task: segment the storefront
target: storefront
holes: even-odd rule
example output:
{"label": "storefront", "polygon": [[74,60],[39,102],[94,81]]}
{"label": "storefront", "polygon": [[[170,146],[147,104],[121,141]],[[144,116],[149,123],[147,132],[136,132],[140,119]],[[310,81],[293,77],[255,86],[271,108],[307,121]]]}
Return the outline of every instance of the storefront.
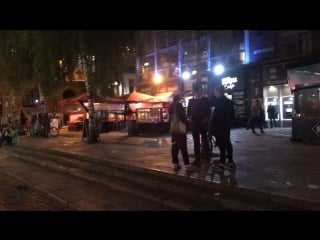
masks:
{"label": "storefront", "polygon": [[271,105],[275,107],[276,111],[276,118],[277,126],[284,127],[291,127],[293,107],[294,96],[293,95],[288,84],[283,84],[285,85],[280,85],[268,86],[264,87],[263,91],[264,99],[264,107],[266,119],[267,120],[269,125],[269,120],[267,110],[269,105]]}
{"label": "storefront", "polygon": [[292,123],[292,119],[293,105],[294,97],[288,84],[287,75],[283,64],[279,64],[277,65],[263,66],[263,103],[266,119],[269,127],[270,122],[268,116],[267,110],[269,105],[274,106],[277,114],[276,120],[277,126],[284,127],[291,127]]}
{"label": "storefront", "polygon": [[292,118],[292,140],[311,141],[319,143],[320,141],[320,63],[299,67],[288,70],[288,77],[290,88],[294,94],[294,106]]}

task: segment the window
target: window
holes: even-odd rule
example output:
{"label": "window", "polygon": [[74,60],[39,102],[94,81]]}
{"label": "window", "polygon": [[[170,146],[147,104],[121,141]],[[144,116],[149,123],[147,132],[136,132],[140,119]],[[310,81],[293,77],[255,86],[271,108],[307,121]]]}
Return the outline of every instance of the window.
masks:
{"label": "window", "polygon": [[258,37],[262,37],[263,35],[263,31],[262,30],[258,30],[257,32],[256,30],[256,36]]}

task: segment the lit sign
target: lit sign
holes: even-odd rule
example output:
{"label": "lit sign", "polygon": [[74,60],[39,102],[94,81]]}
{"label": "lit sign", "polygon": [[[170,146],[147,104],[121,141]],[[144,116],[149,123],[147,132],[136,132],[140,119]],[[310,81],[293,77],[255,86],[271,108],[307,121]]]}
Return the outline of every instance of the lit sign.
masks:
{"label": "lit sign", "polygon": [[293,101],[284,101],[284,104],[287,105],[293,104]]}
{"label": "lit sign", "polygon": [[222,85],[224,85],[225,89],[233,89],[235,87],[235,83],[237,83],[237,77],[224,77],[226,78],[222,78],[221,81]]}

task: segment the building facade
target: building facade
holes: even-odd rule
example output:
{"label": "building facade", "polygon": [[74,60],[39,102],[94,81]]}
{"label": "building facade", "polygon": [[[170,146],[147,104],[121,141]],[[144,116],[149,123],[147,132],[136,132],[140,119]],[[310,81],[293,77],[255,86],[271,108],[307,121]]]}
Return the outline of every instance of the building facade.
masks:
{"label": "building facade", "polygon": [[[288,85],[287,70],[294,66],[305,65],[319,61],[320,49],[317,43],[320,36],[320,31],[300,30],[213,30],[179,31],[173,30],[163,31],[145,31],[147,38],[144,42],[145,50],[137,62],[137,71],[136,90],[147,94],[156,95],[161,93],[179,91],[183,93],[187,101],[192,94],[192,84],[200,81],[206,94],[210,95],[216,85],[224,84],[227,96],[235,101],[237,108],[237,120],[240,126],[244,125],[250,114],[251,103],[259,98],[263,104],[267,121],[267,107],[270,103],[276,107],[278,114],[277,120],[280,126],[291,127],[294,97]],[[214,71],[218,65],[222,66],[224,71],[219,73]]]}
{"label": "building facade", "polygon": [[320,54],[320,50],[317,43],[320,35],[320,31],[300,30],[291,30],[275,31],[269,30],[265,31],[257,30],[246,31],[247,38],[245,39],[247,42],[248,63],[245,67],[246,76],[248,83],[247,94],[249,106],[256,99],[260,99],[263,103],[267,122],[268,120],[267,109],[268,105],[274,105],[278,114],[276,119],[279,126],[287,127],[291,127],[294,107],[294,96],[288,84],[288,80],[287,71],[294,66],[302,66],[317,62],[319,61]]}
{"label": "building facade", "polygon": [[[218,31],[216,30],[199,30],[195,31],[191,30],[185,31],[171,30],[169,31],[146,31],[148,38],[150,44],[146,43],[146,49],[145,53],[138,61],[140,65],[137,68],[139,72],[136,87],[137,91],[152,95],[157,95],[179,91],[184,95],[186,106],[188,103],[188,99],[192,97],[192,87],[195,82],[201,83],[204,93],[210,97],[213,91],[214,86],[224,84],[231,99],[234,95],[239,105],[238,111],[242,111],[237,115],[244,119],[245,111],[243,101],[245,94],[245,83],[241,69],[238,69],[245,63],[244,54],[244,42],[243,31],[237,30]],[[225,72],[217,75],[214,71],[217,65],[223,66]]]}

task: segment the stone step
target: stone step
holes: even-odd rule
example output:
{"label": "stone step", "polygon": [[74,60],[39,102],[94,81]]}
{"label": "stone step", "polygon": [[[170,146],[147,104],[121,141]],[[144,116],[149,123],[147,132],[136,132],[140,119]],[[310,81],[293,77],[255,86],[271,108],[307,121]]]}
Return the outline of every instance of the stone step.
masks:
{"label": "stone step", "polygon": [[188,210],[295,210],[320,210],[319,203],[272,194],[264,192],[211,182],[163,172],[120,163],[108,156],[108,160],[91,157],[85,157],[73,154],[47,149],[35,148],[24,146],[14,146],[16,147],[5,149],[12,157],[71,175],[79,178],[84,179],[135,195],[160,204],[165,208],[171,209]]}

